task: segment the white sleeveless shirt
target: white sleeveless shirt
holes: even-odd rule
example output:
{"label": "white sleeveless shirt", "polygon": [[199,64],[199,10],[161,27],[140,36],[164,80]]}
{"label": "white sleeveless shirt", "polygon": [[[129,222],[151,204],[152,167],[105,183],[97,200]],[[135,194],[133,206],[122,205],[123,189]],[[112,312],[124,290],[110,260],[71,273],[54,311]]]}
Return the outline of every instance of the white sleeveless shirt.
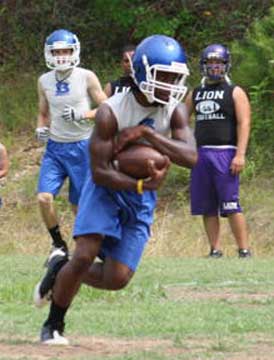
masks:
{"label": "white sleeveless shirt", "polygon": [[39,79],[40,84],[45,94],[49,105],[50,125],[50,138],[55,141],[60,142],[73,142],[83,140],[89,138],[92,130],[92,127],[88,120],[83,120],[79,123],[73,122],[68,122],[63,119],[62,115],[65,105],[69,105],[73,107],[78,111],[83,112],[88,112],[91,108],[91,100],[88,91],[88,84],[87,79],[91,72],[92,71],[76,67],[73,70],[69,77],[61,81],[57,81],[55,70],[49,72],[42,75]]}
{"label": "white sleeveless shirt", "polygon": [[135,97],[132,92],[127,93],[119,93],[111,97],[105,101],[111,108],[117,120],[118,132],[127,127],[137,126],[143,124],[152,127],[156,131],[167,137],[171,136],[170,135],[170,120],[174,109],[175,108],[171,109],[166,106],[153,106],[145,107],[138,103]]}

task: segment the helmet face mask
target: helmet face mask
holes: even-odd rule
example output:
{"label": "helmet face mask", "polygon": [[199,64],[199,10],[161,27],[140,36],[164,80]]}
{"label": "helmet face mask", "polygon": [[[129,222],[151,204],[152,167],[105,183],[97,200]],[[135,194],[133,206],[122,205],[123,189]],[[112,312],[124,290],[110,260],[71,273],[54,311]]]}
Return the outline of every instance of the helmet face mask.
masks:
{"label": "helmet face mask", "polygon": [[203,77],[211,81],[219,81],[225,78],[228,78],[228,74],[230,70],[231,66],[230,58],[230,54],[228,49],[222,45],[218,44],[213,44],[204,49],[201,56],[200,63],[200,67],[201,73]]}
{"label": "helmet face mask", "polygon": [[[178,64],[173,63],[170,65],[161,65],[156,64],[151,66],[147,65],[146,70],[146,74],[147,76],[146,81],[140,81],[140,89],[146,96],[150,103],[156,102],[164,105],[175,102],[180,102],[183,98],[187,91],[187,87],[185,86],[185,82],[188,75],[188,70],[185,64],[177,63]],[[159,74],[162,74],[165,73],[167,78],[170,73],[174,79],[173,81],[163,81],[159,80]],[[147,64],[147,59],[143,61]]]}
{"label": "helmet face mask", "polygon": [[204,65],[203,66],[203,74],[206,74],[206,77],[210,79],[210,80],[217,81],[223,78],[224,78],[225,75],[227,71],[226,70],[226,65],[223,61],[218,59],[219,58],[214,58],[214,59],[206,61]]}
{"label": "helmet face mask", "polygon": [[140,90],[146,97],[149,103],[154,103],[154,102],[165,105],[177,105],[183,98],[188,90],[185,84],[189,71],[186,64],[186,57],[183,50],[177,41],[166,36],[160,35],[154,35],[145,39],[141,43],[136,49],[132,62],[132,72],[134,80]]}
{"label": "helmet face mask", "polygon": [[[66,30],[55,30],[46,40],[44,50],[45,59],[47,67],[59,71],[65,71],[73,68],[77,66],[80,62],[80,43],[76,35]],[[64,50],[70,50],[69,52]]]}

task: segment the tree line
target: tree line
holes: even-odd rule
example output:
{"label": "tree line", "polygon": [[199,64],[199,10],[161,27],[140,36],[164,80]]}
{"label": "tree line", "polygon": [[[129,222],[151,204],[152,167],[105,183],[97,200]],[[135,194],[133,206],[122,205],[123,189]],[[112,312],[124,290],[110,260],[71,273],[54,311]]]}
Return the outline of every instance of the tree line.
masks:
{"label": "tree line", "polygon": [[187,54],[191,75],[189,79],[189,87],[196,85],[200,78],[198,62],[201,50],[210,43],[222,43],[229,46],[232,53],[232,79],[247,89],[251,98],[253,114],[250,153],[250,158],[255,159],[257,168],[271,167],[274,150],[273,134],[274,130],[273,108],[274,92],[274,40],[273,36],[274,20],[274,8],[272,0],[231,0],[227,2],[219,0],[172,0],[168,1],[164,0],[47,0],[2,0],[0,4],[0,77],[2,85],[0,89],[0,129],[11,131],[31,129],[35,122],[28,120],[36,117],[36,78],[39,73],[45,71],[43,48],[46,37],[55,29],[64,28],[76,33],[80,40],[82,47],[81,51],[82,65],[95,70],[103,82],[111,74],[116,71],[114,64],[118,64],[121,48],[128,43],[136,44],[145,37],[157,33],[165,34],[176,38],[183,46]]}

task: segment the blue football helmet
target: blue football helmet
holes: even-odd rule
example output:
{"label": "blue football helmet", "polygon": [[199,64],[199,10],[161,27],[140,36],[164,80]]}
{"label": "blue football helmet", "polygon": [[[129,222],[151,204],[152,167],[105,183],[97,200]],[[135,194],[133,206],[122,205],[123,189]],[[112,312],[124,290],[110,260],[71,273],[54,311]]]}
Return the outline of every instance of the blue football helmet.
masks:
{"label": "blue football helmet", "polygon": [[[173,38],[163,35],[152,35],[141,42],[137,47],[132,59],[132,76],[139,89],[146,97],[150,103],[155,102],[166,105],[177,105],[185,95],[187,91],[185,84],[186,79],[189,74],[185,52],[178,42]],[[159,72],[164,73],[171,73],[175,75],[173,82],[167,82],[159,79]],[[169,93],[168,99],[161,99],[157,94],[157,89],[164,91]]]}
{"label": "blue football helmet", "polygon": [[[213,44],[206,47],[203,51],[201,55],[200,62],[200,66],[201,74],[206,78],[213,81],[218,81],[224,78],[228,79],[228,74],[230,70],[231,66],[231,59],[229,50],[224,46],[220,44]],[[208,61],[212,59],[217,60],[221,63],[209,64]],[[214,69],[219,69],[218,74],[214,74]]]}
{"label": "blue football helmet", "polygon": [[[46,64],[48,68],[63,71],[76,67],[80,62],[80,43],[76,35],[66,30],[61,29],[55,31],[47,37],[44,48],[44,52]],[[71,49],[71,54],[63,56],[57,56],[59,55],[54,56],[53,50],[59,50],[62,49]]]}

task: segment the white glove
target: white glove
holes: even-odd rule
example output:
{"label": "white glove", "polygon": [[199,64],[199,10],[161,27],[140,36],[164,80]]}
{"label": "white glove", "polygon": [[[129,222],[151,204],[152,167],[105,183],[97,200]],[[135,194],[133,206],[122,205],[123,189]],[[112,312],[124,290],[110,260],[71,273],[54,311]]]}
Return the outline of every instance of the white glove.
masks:
{"label": "white glove", "polygon": [[84,119],[85,119],[85,113],[77,111],[74,107],[67,105],[64,108],[62,116],[63,119],[68,122],[79,122]]}
{"label": "white glove", "polygon": [[40,127],[36,128],[35,133],[36,133],[36,137],[39,142],[46,143],[49,137],[49,128],[45,126],[44,127]]}

